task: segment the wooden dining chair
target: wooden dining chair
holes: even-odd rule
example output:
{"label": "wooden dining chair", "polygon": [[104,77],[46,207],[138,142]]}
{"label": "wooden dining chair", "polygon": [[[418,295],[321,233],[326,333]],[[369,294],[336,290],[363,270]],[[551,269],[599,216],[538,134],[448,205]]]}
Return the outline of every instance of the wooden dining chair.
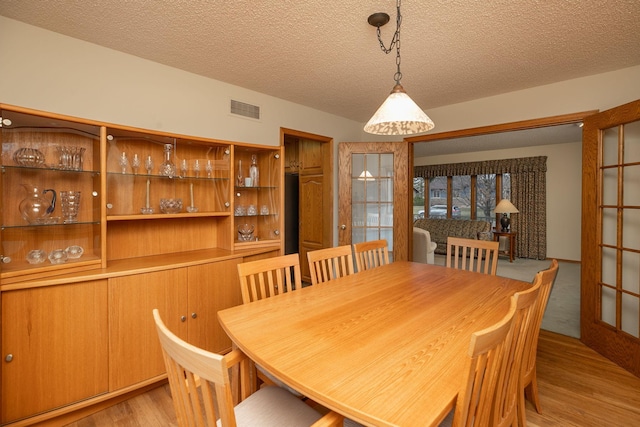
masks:
{"label": "wooden dining chair", "polygon": [[353,245],[353,250],[355,257],[357,270],[358,272],[388,264],[390,263],[388,249],[388,244],[386,239],[382,239],[380,240],[370,241],[357,243]]}
{"label": "wooden dining chair", "polygon": [[517,302],[513,296],[509,311],[499,322],[482,330],[472,333],[464,373],[464,380],[457,398],[454,409],[440,425],[445,426],[473,426],[480,427],[489,426],[496,397],[497,386],[501,380],[500,376],[505,374],[504,363],[505,356],[508,352],[513,338],[513,327],[515,323],[515,317]]}
{"label": "wooden dining chair", "polygon": [[500,375],[497,386],[496,397],[493,408],[491,425],[495,427],[503,427],[510,426],[517,427],[520,419],[519,409],[519,397],[522,393],[520,387],[520,375],[522,371],[522,360],[529,344],[530,329],[534,326],[535,310],[541,287],[535,284],[527,290],[515,293],[513,299],[517,305],[514,317],[513,338],[505,353],[503,364],[504,373]]}
{"label": "wooden dining chair", "polygon": [[243,303],[247,303],[282,293],[299,289],[302,287],[301,280],[301,272],[298,253],[241,263],[237,265],[240,282]]}
{"label": "wooden dining chair", "polygon": [[486,274],[496,275],[498,259],[499,242],[451,237],[447,237],[447,244],[446,267],[478,272]]}
{"label": "wooden dining chair", "polygon": [[354,274],[354,268],[351,244],[342,246],[322,249],[307,252],[308,261],[311,275],[312,285],[314,285],[348,275]]}
{"label": "wooden dining chair", "polygon": [[533,287],[538,286],[540,290],[533,313],[531,325],[528,331],[527,342],[523,353],[522,368],[520,377],[518,400],[519,398],[518,410],[519,422],[521,426],[526,426],[525,398],[526,396],[533,404],[537,412],[541,414],[541,408],[539,400],[537,383],[536,366],[537,349],[539,334],[544,313],[549,299],[550,293],[558,271],[559,266],[557,260],[553,259],[549,268],[537,273],[533,282]]}
{"label": "wooden dining chair", "polygon": [[[248,357],[237,348],[224,356],[203,350],[184,341],[172,333],[162,322],[158,310],[154,309],[153,314],[168,376],[170,388],[179,426],[205,426],[214,427],[219,417],[222,427],[248,427],[281,425],[285,426],[342,426],[344,417],[334,412],[323,415],[282,388],[271,386],[267,386],[257,389],[249,382]],[[240,363],[239,385],[241,402],[235,407],[229,370]]]}
{"label": "wooden dining chair", "polygon": [[[243,304],[296,290],[301,289],[301,271],[299,261],[298,253],[241,263],[237,265],[240,282]],[[288,387],[261,367],[257,365],[257,376],[264,384],[273,385],[285,388],[297,397],[303,397],[300,393]]]}

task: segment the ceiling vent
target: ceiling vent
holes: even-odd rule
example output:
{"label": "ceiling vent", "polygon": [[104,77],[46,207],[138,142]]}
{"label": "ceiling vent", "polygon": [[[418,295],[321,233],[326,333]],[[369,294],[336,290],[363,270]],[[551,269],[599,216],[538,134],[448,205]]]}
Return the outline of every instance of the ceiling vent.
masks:
{"label": "ceiling vent", "polygon": [[260,106],[253,105],[235,100],[231,100],[230,110],[231,114],[242,116],[248,118],[259,120],[260,118]]}

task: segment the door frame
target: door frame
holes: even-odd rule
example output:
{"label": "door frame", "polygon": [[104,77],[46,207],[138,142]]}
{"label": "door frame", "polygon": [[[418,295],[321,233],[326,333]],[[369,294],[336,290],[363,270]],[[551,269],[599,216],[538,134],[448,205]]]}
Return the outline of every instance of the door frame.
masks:
{"label": "door frame", "polygon": [[[323,161],[322,181],[323,189],[323,213],[322,211],[323,219],[322,240],[321,247],[331,247],[333,240],[334,219],[333,214],[334,210],[333,189],[333,138],[287,128],[280,128],[280,143],[285,151],[285,138],[292,137],[303,139],[323,144],[323,149],[326,149]],[[299,232],[298,245],[298,252],[301,257],[301,271],[303,280],[310,281],[306,259],[305,251],[301,250],[304,246],[302,239],[304,234],[301,228],[305,219],[299,216],[298,223]],[[299,181],[304,180],[305,175],[302,169],[299,174]],[[285,236],[282,237],[284,243]],[[283,176],[285,167],[283,167]]]}

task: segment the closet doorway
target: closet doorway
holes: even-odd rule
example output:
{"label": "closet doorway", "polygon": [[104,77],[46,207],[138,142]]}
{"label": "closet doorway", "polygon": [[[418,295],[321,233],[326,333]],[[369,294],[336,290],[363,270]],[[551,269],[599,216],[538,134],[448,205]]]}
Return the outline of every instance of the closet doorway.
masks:
{"label": "closet doorway", "polygon": [[333,138],[287,129],[281,128],[281,143],[284,147],[285,155],[284,163],[285,185],[284,193],[285,235],[285,254],[299,253],[302,277],[303,281],[311,282],[307,258],[307,252],[332,246],[333,214],[332,180]]}

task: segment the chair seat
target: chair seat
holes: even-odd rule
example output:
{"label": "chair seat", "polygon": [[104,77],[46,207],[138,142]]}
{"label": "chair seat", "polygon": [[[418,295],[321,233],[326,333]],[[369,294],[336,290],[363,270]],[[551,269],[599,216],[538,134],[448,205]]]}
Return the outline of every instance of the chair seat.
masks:
{"label": "chair seat", "polygon": [[[299,399],[287,391],[278,387],[272,386],[265,386],[248,397],[235,407],[236,420],[238,427],[281,427],[286,426],[290,427],[303,426],[308,427],[321,418],[321,414]],[[220,420],[218,420],[218,426],[220,426]]]}
{"label": "chair seat", "polygon": [[295,396],[299,398],[303,397],[302,394],[288,386],[260,366],[256,365],[257,370],[269,380],[277,386],[285,389]]}

